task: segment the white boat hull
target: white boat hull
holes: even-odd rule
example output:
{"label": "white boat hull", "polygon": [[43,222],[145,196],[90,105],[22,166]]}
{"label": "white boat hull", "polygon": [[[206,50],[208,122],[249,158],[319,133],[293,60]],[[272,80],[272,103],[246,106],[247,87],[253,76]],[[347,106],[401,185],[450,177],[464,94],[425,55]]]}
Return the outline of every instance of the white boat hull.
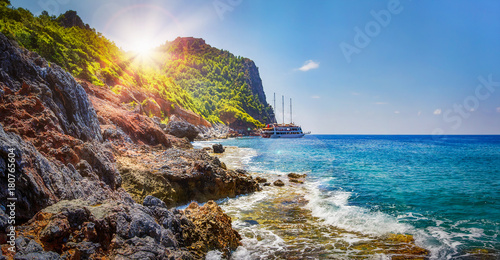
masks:
{"label": "white boat hull", "polygon": [[300,138],[304,136],[306,134],[288,134],[284,135],[271,135],[270,138]]}

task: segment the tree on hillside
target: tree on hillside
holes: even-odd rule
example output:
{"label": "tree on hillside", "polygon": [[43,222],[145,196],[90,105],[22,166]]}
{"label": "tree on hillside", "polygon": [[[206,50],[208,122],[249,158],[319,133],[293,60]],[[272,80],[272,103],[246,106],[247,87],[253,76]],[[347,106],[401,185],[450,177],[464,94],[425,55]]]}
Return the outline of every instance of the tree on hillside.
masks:
{"label": "tree on hillside", "polygon": [[9,0],[0,0],[0,6],[4,7],[7,6],[11,6],[11,4]]}

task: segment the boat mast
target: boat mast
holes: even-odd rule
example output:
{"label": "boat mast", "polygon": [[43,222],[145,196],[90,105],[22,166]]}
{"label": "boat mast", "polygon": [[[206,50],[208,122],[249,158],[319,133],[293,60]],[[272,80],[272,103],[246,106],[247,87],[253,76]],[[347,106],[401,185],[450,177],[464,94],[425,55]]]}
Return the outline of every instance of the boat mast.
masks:
{"label": "boat mast", "polygon": [[284,95],[282,95],[282,109],[283,113],[282,111],[283,121],[282,120],[283,124],[284,126]]}
{"label": "boat mast", "polygon": [[290,120],[291,124],[293,124],[292,115],[292,98],[290,98]]}
{"label": "boat mast", "polygon": [[274,92],[274,96],[273,100],[274,104],[273,108],[274,118],[275,123],[278,123],[278,119],[276,119],[276,92]]}

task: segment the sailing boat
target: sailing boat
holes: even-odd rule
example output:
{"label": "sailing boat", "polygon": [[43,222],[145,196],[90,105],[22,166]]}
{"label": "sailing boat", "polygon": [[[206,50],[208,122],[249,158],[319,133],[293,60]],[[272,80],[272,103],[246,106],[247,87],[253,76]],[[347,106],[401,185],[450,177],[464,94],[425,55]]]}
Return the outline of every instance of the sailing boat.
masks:
{"label": "sailing boat", "polygon": [[[292,122],[288,124],[284,124],[284,96],[282,96],[283,116],[283,124],[273,123],[274,124],[269,124],[264,128],[261,129],[261,136],[264,138],[302,138],[305,134],[303,132],[301,127],[296,125]],[[290,98],[290,119],[292,119],[292,101]],[[275,105],[275,97],[274,99],[274,107]]]}

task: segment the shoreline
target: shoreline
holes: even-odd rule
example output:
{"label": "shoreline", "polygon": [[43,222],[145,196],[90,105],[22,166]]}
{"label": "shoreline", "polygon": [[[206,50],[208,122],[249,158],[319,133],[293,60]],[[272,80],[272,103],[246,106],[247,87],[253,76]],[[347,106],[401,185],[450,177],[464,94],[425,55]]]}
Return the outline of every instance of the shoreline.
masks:
{"label": "shoreline", "polygon": [[[252,173],[252,177],[266,179],[266,186],[261,184],[262,191],[258,191],[235,198],[222,200],[219,205],[233,219],[233,226],[242,236],[243,246],[238,248],[233,254],[242,257],[271,257],[286,258],[299,256],[303,257],[322,258],[327,257],[342,258],[346,257],[351,258],[380,257],[384,255],[393,259],[406,258],[414,258],[421,259],[429,257],[430,252],[416,245],[412,235],[394,233],[381,236],[364,234],[343,229],[327,224],[323,219],[315,217],[310,206],[312,198],[308,196],[314,188],[315,184],[310,182],[307,177],[289,178],[286,174]],[[245,168],[245,163],[240,163],[242,155],[245,162],[248,158],[257,155],[251,153],[249,148],[241,148],[234,146],[225,146],[226,150],[223,154],[216,154],[230,169]],[[272,184],[278,180],[283,181],[284,186],[279,187]],[[214,257],[218,253],[213,251]],[[327,233],[335,235],[325,235]],[[211,259],[221,259],[215,257]]]}

